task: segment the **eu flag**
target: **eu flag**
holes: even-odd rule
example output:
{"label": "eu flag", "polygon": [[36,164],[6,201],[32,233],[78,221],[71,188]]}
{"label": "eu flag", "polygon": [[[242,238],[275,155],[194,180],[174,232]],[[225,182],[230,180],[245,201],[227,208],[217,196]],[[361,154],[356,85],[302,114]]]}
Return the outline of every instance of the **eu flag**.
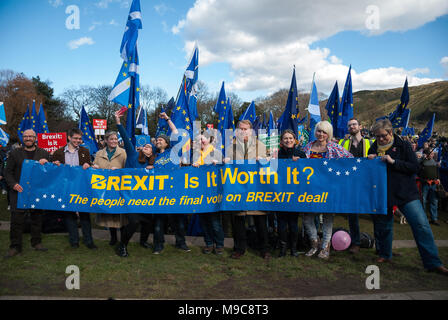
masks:
{"label": "eu flag", "polygon": [[336,132],[334,129],[335,137],[342,138],[348,133],[347,123],[353,116],[353,95],[352,88],[351,69],[351,65],[350,65],[345,84],[340,106],[340,110],[338,114],[337,125]]}
{"label": "eu flag", "polygon": [[270,137],[271,135],[272,132],[273,134],[273,130],[277,129],[276,124],[274,120],[274,117],[272,111],[270,111],[269,116],[269,118],[267,126],[267,132]]}
{"label": "eu flag", "polygon": [[[174,124],[178,130],[184,129],[186,132],[181,133],[183,141],[187,140],[182,146],[182,154],[190,150],[190,142],[192,138],[193,128],[193,124],[189,116],[187,102],[185,93],[182,89],[179,96],[178,102],[171,115],[171,119]],[[167,135],[171,135],[170,129]],[[176,142],[172,145],[177,144]]]}
{"label": "eu flag", "polygon": [[254,124],[256,117],[256,113],[254,101],[252,101],[245,111],[240,117],[239,120],[247,120],[251,121],[252,124]]}
{"label": "eu flag", "polygon": [[42,103],[41,102],[39,110],[38,119],[37,133],[49,133],[49,132],[46,119],[45,114]]}
{"label": "eu flag", "polygon": [[332,91],[327,101],[326,108],[330,123],[333,125],[333,131],[335,132],[337,128],[337,123],[339,108],[339,94],[337,81],[336,81]]}
{"label": "eu flag", "polygon": [[402,90],[401,98],[400,99],[400,103],[393,112],[392,111],[389,115],[377,118],[376,121],[384,119],[389,119],[391,122],[394,128],[406,127],[409,120],[410,110],[406,108],[409,102],[409,95],[408,82],[406,77],[404,86]]}
{"label": "eu flag", "polygon": [[90,150],[89,151],[91,155],[95,154],[98,150],[99,149],[96,141],[94,131],[89,119],[89,118],[84,108],[84,106],[82,106],[79,125],[79,129],[81,130],[83,134],[82,138],[83,138],[83,146]]}
{"label": "eu flag", "polygon": [[29,106],[30,105],[28,105],[25,113],[18,127],[18,129],[17,133],[20,140],[21,141],[23,141],[22,137],[25,130],[31,129],[30,119]]}
{"label": "eu flag", "polygon": [[432,135],[433,131],[434,124],[435,120],[435,113],[434,113],[431,119],[426,126],[422,132],[419,136],[418,143],[418,148],[422,148],[423,147],[423,143],[430,139]]}
{"label": "eu flag", "polygon": [[298,131],[298,125],[297,120],[299,116],[298,107],[298,96],[297,89],[295,71],[295,67],[294,69],[290,87],[287,102],[284,111],[279,122],[279,129],[280,133],[287,129],[292,129],[297,137]]}
{"label": "eu flag", "polygon": [[[167,135],[169,128],[169,126],[166,120],[162,118],[159,118],[158,121],[157,126],[156,133],[155,137],[157,137],[162,134],[163,134]],[[161,113],[165,113],[166,112],[164,108],[162,106],[161,111]]]}
{"label": "eu flag", "polygon": [[30,118],[31,129],[33,129],[37,134],[38,132],[38,115],[35,106],[35,101],[33,100],[32,110]]}

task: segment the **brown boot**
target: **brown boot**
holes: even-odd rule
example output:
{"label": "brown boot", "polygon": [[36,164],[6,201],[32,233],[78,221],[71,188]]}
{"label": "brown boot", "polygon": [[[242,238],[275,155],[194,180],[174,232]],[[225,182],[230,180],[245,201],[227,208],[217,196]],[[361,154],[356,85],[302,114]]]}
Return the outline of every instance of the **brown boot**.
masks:
{"label": "brown boot", "polygon": [[19,251],[15,248],[10,248],[7,253],[5,257],[6,258],[10,258],[15,256],[19,254],[21,252]]}
{"label": "brown boot", "polygon": [[350,253],[353,254],[359,253],[360,249],[360,246],[358,245],[353,245],[349,250]]}

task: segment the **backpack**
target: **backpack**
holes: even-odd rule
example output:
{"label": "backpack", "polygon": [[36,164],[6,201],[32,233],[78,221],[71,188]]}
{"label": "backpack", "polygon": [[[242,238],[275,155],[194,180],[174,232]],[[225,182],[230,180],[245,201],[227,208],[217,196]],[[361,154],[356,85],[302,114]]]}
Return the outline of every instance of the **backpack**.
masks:
{"label": "backpack", "polygon": [[363,248],[372,248],[374,244],[374,240],[372,236],[365,232],[361,232],[360,235],[360,247]]}

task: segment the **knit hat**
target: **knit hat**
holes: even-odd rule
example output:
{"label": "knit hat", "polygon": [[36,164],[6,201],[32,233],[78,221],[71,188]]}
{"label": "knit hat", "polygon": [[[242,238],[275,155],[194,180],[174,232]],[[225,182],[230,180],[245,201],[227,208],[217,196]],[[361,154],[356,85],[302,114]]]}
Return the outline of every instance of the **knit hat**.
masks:
{"label": "knit hat", "polygon": [[157,139],[160,138],[164,139],[168,146],[169,149],[170,145],[170,139],[167,135],[163,134],[161,134],[157,136]]}

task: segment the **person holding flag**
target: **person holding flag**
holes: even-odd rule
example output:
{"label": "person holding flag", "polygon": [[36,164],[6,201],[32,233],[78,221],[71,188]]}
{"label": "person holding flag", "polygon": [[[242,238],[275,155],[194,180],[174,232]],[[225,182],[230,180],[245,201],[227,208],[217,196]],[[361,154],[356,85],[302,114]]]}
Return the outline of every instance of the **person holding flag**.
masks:
{"label": "person holding flag", "polygon": [[[125,168],[139,168],[154,169],[155,156],[153,150],[152,145],[148,143],[144,145],[140,151],[136,151],[136,147],[132,143],[127,135],[127,132],[121,124],[120,117],[124,114],[117,111],[115,115],[118,130],[123,139],[125,149],[127,156]],[[140,245],[144,248],[149,249],[151,245],[147,242],[150,232],[150,214],[129,214],[127,215],[129,223],[125,226],[123,228],[121,240],[116,250],[117,255],[121,257],[128,257],[127,245],[135,232],[139,223],[141,225],[140,238]]]}

